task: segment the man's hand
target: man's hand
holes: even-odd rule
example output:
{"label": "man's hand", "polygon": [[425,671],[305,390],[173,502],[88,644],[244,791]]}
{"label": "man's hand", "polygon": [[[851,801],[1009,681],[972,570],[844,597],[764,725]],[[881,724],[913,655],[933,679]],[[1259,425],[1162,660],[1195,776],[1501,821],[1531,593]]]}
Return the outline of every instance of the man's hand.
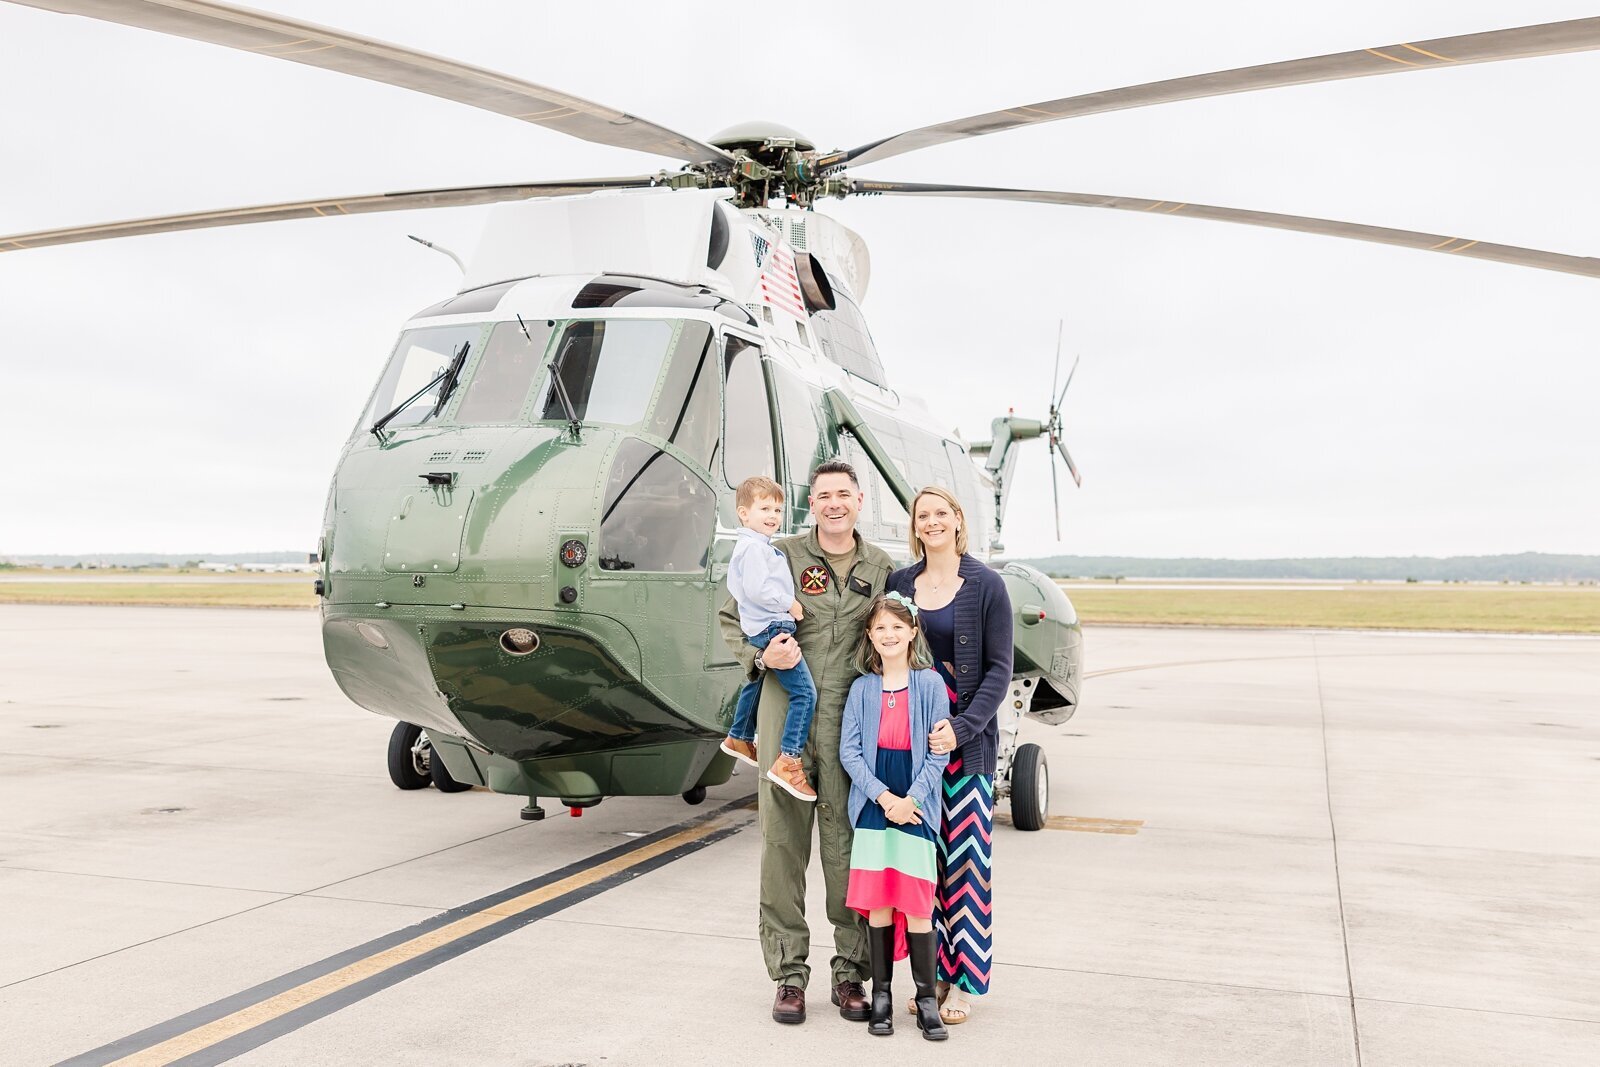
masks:
{"label": "man's hand", "polygon": [[797,622],[803,620],[804,616],[804,611],[800,602],[796,599],[792,603],[788,611],[791,618]]}
{"label": "man's hand", "polygon": [[760,659],[767,668],[780,670],[792,668],[799,663],[802,657],[800,646],[793,639],[791,635],[780,633],[768,644]]}
{"label": "man's hand", "polygon": [[879,800],[888,820],[897,824],[922,823],[920,812],[915,802],[909,797],[897,796],[887,791]]}
{"label": "man's hand", "polygon": [[953,728],[948,719],[941,719],[929,734],[929,743],[930,751],[937,754],[949,753],[955,750],[956,740]]}

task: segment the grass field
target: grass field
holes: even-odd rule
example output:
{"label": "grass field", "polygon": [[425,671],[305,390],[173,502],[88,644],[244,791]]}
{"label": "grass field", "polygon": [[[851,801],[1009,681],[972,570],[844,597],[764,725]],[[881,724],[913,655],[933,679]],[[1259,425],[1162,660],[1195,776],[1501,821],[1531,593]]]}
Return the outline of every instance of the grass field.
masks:
{"label": "grass field", "polygon": [[[1262,587],[1263,583],[1197,583],[1193,589],[1178,583],[1077,583],[1065,588],[1085,624],[1113,624],[1354,628],[1564,633],[1600,633],[1600,587],[1556,586],[1333,583],[1324,587]],[[317,604],[309,575],[193,574],[107,571],[106,576],[58,577],[48,572],[0,571],[0,603],[282,608],[311,608]]]}
{"label": "grass field", "polygon": [[0,603],[282,608],[311,608],[317,604],[310,574],[271,578],[252,575],[229,575],[206,581],[162,580],[161,576],[139,581],[98,581],[88,578],[30,581],[0,581]]}
{"label": "grass field", "polygon": [[1222,583],[1206,583],[1208,588],[1143,588],[1125,583],[1115,587],[1073,585],[1065,590],[1085,623],[1102,623],[1539,632],[1550,633],[1600,633],[1600,588],[1585,586],[1485,586],[1429,584],[1363,584],[1311,589],[1217,588]]}

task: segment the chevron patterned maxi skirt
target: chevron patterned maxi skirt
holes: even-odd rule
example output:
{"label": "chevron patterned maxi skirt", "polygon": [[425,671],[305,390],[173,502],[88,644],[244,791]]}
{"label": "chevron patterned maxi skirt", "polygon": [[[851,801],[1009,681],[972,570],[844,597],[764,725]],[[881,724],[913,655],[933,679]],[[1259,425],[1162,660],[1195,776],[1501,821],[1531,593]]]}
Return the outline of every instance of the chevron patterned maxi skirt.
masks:
{"label": "chevron patterned maxi skirt", "polygon": [[934,921],[939,937],[938,978],[976,995],[988,993],[992,964],[992,893],[991,888],[993,775],[963,773],[959,756],[947,767],[943,780],[943,817],[938,846],[939,866]]}

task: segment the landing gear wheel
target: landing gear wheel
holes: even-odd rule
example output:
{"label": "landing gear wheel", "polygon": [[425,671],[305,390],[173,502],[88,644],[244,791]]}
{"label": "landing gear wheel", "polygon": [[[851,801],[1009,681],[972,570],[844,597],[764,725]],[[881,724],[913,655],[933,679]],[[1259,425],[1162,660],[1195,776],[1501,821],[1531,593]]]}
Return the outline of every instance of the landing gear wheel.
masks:
{"label": "landing gear wheel", "polygon": [[445,765],[444,761],[430,746],[429,763],[431,780],[437,790],[444,793],[455,793],[469,790],[473,787],[470,783],[459,782],[453,778]]}
{"label": "landing gear wheel", "polygon": [[396,787],[403,790],[414,790],[424,788],[431,782],[428,749],[423,741],[421,727],[400,721],[394,729],[389,740],[387,755],[387,764],[389,776]]}
{"label": "landing gear wheel", "polygon": [[1019,746],[1014,756],[1011,773],[1011,811],[1013,824],[1018,830],[1035,831],[1043,828],[1048,811],[1049,785],[1047,762],[1040,746],[1030,743]]}
{"label": "landing gear wheel", "polygon": [[704,802],[707,796],[707,791],[706,787],[697,785],[681,794],[683,800],[690,805],[698,805]]}

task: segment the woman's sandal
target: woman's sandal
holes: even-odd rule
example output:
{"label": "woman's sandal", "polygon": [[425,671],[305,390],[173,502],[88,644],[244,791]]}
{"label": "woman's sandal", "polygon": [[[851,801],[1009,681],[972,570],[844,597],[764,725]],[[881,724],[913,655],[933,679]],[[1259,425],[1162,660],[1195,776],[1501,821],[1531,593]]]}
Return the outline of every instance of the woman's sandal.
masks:
{"label": "woman's sandal", "polygon": [[[941,1018],[942,1016],[942,1006],[949,993],[949,983],[941,981],[936,984],[937,997],[938,1001],[941,1006]],[[908,1014],[916,1015],[915,998],[913,997],[907,1001]]]}
{"label": "woman's sandal", "polygon": [[971,1003],[969,999],[967,1008],[949,1007],[941,1003],[939,1014],[942,1021],[948,1026],[958,1025],[965,1022],[969,1018]]}

